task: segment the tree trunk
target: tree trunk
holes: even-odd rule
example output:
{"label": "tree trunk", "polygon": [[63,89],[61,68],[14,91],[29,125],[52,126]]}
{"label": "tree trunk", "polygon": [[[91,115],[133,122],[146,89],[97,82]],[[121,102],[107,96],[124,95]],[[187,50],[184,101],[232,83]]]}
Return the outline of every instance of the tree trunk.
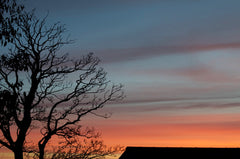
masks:
{"label": "tree trunk", "polygon": [[39,159],[44,159],[44,150],[45,146],[44,145],[40,145],[42,146],[39,146]]}
{"label": "tree trunk", "polygon": [[39,151],[39,159],[44,159],[44,157],[45,149],[46,145],[51,138],[52,136],[51,132],[50,134],[49,134],[43,138],[43,139],[39,141],[38,145]]}
{"label": "tree trunk", "polygon": [[18,149],[14,150],[14,155],[15,159],[23,159],[23,152],[21,147],[20,149]]}

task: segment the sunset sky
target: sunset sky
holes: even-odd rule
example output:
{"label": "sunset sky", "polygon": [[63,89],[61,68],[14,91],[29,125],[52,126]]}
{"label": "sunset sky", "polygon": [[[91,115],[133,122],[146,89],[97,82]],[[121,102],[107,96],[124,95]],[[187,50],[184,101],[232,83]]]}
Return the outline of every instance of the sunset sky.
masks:
{"label": "sunset sky", "polygon": [[126,97],[122,102],[106,106],[102,111],[112,113],[111,118],[107,119],[90,116],[82,121],[83,125],[93,126],[101,132],[105,143],[110,145],[119,144],[125,146],[178,146],[183,147],[187,146],[202,147],[240,147],[240,15],[240,0],[107,0],[25,0],[24,2],[28,8],[36,8],[37,14],[43,17],[48,14],[49,24],[59,21],[64,24],[75,43],[63,48],[67,52],[73,57],[78,57],[91,51],[102,60],[101,64],[108,73],[108,78],[115,83],[123,83]]}

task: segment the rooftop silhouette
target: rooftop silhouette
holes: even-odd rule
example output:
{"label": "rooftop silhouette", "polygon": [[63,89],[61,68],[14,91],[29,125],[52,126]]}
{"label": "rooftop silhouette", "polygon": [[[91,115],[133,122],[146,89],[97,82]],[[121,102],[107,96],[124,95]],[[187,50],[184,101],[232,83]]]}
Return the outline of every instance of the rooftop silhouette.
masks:
{"label": "rooftop silhouette", "polygon": [[169,147],[127,147],[123,154],[121,155],[119,159],[162,159],[160,158],[167,159],[183,159],[181,158],[188,159],[235,159],[239,157],[240,155],[240,148],[195,148]]}

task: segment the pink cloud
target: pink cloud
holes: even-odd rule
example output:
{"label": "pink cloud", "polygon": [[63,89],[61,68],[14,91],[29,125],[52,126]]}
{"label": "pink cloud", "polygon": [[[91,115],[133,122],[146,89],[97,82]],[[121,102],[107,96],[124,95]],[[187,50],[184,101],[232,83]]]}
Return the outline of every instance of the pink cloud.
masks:
{"label": "pink cloud", "polygon": [[217,70],[213,70],[210,68],[204,67],[200,67],[202,68],[193,68],[181,70],[177,70],[174,72],[172,73],[174,74],[182,76],[187,77],[195,81],[207,82],[230,83],[239,83],[239,81],[240,79],[236,79],[230,76],[225,72],[221,71],[221,72]]}
{"label": "pink cloud", "polygon": [[[146,69],[137,70],[129,72],[129,74],[140,76],[159,78],[160,79],[166,76],[171,80],[171,79],[182,78],[178,80],[185,79],[189,79],[193,81],[200,82],[208,82],[213,83],[211,82],[218,83],[225,83],[238,84],[240,80],[240,76],[232,76],[233,72],[226,70],[214,69],[210,66],[197,66],[199,67],[185,68],[165,69],[158,68]],[[231,62],[232,61],[227,61],[229,62],[225,62],[226,65]],[[236,72],[235,73],[235,74],[240,73],[240,71]]]}
{"label": "pink cloud", "polygon": [[140,59],[157,56],[161,55],[174,54],[193,53],[197,53],[203,51],[219,50],[224,49],[239,49],[240,47],[240,43],[219,43],[217,44],[201,44],[187,45],[189,44],[183,45],[175,45],[163,46],[145,47],[131,48],[111,49],[99,50],[95,50],[96,54],[99,54],[102,58],[104,63],[105,62],[120,62],[124,61]]}

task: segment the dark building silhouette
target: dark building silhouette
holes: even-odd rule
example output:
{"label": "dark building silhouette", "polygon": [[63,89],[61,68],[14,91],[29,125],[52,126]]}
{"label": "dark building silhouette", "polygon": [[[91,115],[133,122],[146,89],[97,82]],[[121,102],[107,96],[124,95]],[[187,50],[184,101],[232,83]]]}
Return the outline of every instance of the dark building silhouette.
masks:
{"label": "dark building silhouette", "polygon": [[240,148],[182,148],[172,147],[174,148],[166,147],[127,147],[123,154],[121,155],[119,159],[240,159]]}

